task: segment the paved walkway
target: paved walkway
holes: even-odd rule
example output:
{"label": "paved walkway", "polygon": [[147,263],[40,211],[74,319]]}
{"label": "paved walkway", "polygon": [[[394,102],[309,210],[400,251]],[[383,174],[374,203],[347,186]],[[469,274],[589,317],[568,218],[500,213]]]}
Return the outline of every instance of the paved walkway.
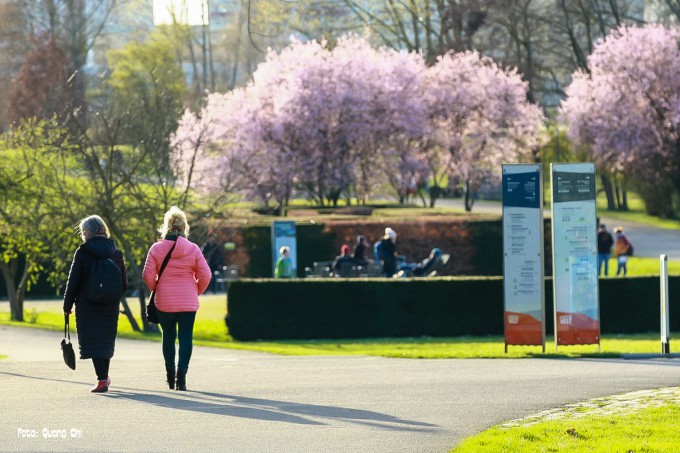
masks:
{"label": "paved walkway", "polygon": [[[606,217],[602,217],[600,221],[606,225],[611,232],[615,226],[623,226],[628,237],[634,245],[635,249],[635,255],[641,257],[649,257],[658,258],[662,254],[666,254],[670,260],[680,260],[680,231],[659,228],[633,222],[626,222]],[[483,213],[488,214],[501,215],[502,209],[500,202],[485,201],[481,200],[475,202],[472,213]],[[437,201],[437,206],[456,208],[464,210],[463,199],[442,199]],[[546,210],[546,215],[549,215],[550,210]]]}
{"label": "paved walkway", "polygon": [[0,353],[9,357],[0,361],[0,410],[4,416],[0,428],[0,451],[76,451],[309,452],[446,452],[462,439],[495,424],[584,399],[638,390],[680,385],[680,359],[643,360],[559,360],[543,359],[473,360],[415,360],[366,357],[289,357],[250,352],[195,347],[188,379],[189,392],[175,392],[164,388],[164,372],[159,343],[119,339],[111,370],[112,387],[108,394],[95,395],[88,392],[95,378],[90,361],[78,361],[76,371],[69,370],[60,359],[60,333],[0,326]]}

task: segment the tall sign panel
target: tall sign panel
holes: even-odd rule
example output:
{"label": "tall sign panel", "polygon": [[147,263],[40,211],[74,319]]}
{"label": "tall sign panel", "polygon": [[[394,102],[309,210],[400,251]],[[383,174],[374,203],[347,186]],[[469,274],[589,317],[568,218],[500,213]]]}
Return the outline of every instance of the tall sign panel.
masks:
{"label": "tall sign panel", "polygon": [[545,350],[545,333],[543,236],[542,181],[541,165],[537,164],[511,164],[502,166],[504,274],[504,315],[505,349],[507,353],[507,345],[541,345]]}
{"label": "tall sign panel", "polygon": [[273,221],[271,230],[272,240],[272,276],[275,276],[276,267],[276,263],[279,257],[279,251],[281,247],[286,246],[290,247],[290,257],[292,261],[292,274],[293,276],[297,275],[297,253],[296,230],[296,225],[294,221]]}
{"label": "tall sign panel", "polygon": [[594,163],[576,163],[574,164],[551,164],[552,198],[552,235],[555,337],[556,345],[600,344],[599,298],[598,290],[595,170]]}

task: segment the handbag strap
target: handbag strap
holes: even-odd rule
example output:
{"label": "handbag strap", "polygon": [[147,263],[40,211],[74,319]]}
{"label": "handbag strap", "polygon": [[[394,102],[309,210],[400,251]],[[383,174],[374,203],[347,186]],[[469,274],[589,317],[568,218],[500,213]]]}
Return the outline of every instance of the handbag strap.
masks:
{"label": "handbag strap", "polygon": [[64,337],[67,338],[68,338],[68,342],[70,343],[70,331],[69,318],[69,314],[65,313],[64,315],[65,319],[64,330]]}
{"label": "handbag strap", "polygon": [[176,246],[176,242],[175,242],[170,250],[165,257],[160,269],[158,273],[158,277],[156,282],[158,286],[158,284],[159,280],[171,257],[171,255]]}

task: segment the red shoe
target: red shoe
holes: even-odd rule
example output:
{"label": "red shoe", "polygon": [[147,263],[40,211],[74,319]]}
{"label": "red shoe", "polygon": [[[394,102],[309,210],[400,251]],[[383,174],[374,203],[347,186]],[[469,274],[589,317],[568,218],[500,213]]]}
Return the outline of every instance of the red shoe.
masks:
{"label": "red shoe", "polygon": [[111,384],[111,380],[110,376],[107,376],[106,382],[106,386],[109,387]]}
{"label": "red shoe", "polygon": [[92,394],[93,393],[103,393],[108,391],[108,389],[107,380],[99,380],[97,386],[91,389]]}

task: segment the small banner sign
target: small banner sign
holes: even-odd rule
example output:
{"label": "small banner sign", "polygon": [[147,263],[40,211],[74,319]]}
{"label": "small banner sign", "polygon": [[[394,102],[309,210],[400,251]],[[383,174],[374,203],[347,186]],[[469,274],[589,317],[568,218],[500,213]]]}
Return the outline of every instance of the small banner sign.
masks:
{"label": "small banner sign", "polygon": [[297,252],[296,229],[296,225],[294,221],[273,221],[271,229],[272,251],[272,276],[275,276],[276,268],[276,264],[279,257],[279,251],[281,247],[286,246],[290,247],[290,256],[292,263],[292,275],[297,276]]}

